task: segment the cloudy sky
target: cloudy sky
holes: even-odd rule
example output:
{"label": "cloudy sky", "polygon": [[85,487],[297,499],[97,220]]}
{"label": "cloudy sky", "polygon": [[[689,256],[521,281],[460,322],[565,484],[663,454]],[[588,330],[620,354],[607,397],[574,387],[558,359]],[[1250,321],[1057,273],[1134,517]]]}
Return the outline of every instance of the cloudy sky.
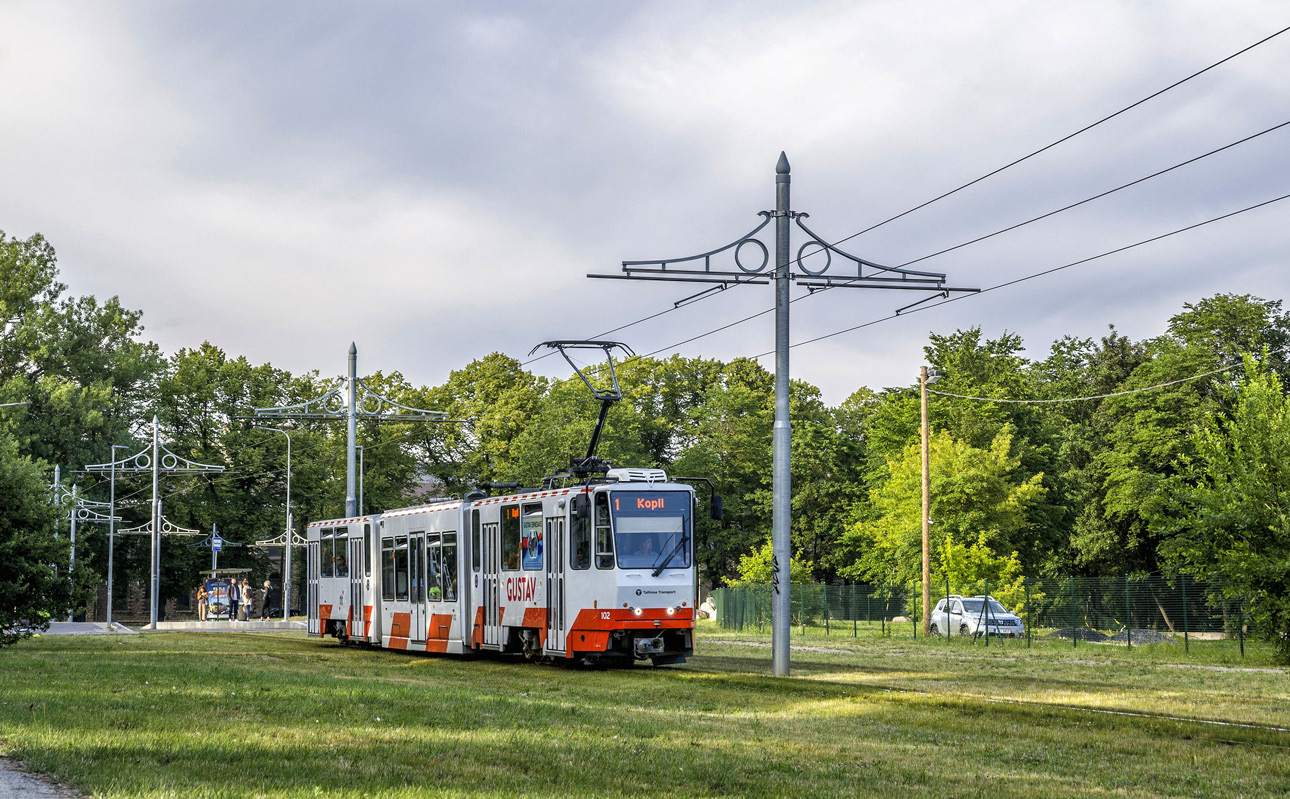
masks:
{"label": "cloudy sky", "polygon": [[[492,350],[522,357],[542,339],[588,337],[668,307],[694,287],[585,278],[618,270],[622,260],[683,256],[725,245],[750,230],[774,203],[774,164],[783,149],[793,165],[793,206],[823,238],[839,240],[1058,139],[1290,24],[1283,2],[1243,2],[485,3],[63,3],[10,0],[0,6],[0,228],[13,237],[43,233],[58,249],[63,277],[75,294],[119,295],[168,353],[209,340],[231,352],[297,371],[342,372],[349,341],[358,343],[361,371],[396,370],[426,385]],[[834,404],[861,386],[905,385],[914,380],[928,334],[979,324],[989,336],[1018,332],[1039,357],[1059,335],[1100,336],[1111,323],[1135,339],[1157,334],[1183,303],[1224,291],[1281,299],[1290,293],[1290,200],[1062,273],[793,349],[792,376],[816,383]],[[881,264],[908,261],[1089,196],[1290,120],[1290,32],[1020,166],[841,246]],[[985,286],[1096,254],[1290,193],[1289,126],[1101,201],[919,264],[965,286]],[[771,287],[741,287],[615,334],[641,352],[654,351],[772,305]],[[920,295],[838,289],[793,304],[794,342],[882,317]],[[773,348],[773,317],[766,316],[677,348],[680,353],[728,359]],[[552,358],[533,367],[563,373]]]}

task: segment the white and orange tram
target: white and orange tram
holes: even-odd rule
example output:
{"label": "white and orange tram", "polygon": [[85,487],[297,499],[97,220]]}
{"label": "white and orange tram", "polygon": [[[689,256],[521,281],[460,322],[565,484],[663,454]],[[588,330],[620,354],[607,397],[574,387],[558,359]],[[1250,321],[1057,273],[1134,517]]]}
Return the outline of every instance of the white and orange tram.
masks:
{"label": "white and orange tram", "polygon": [[315,522],[307,525],[308,634],[393,649],[445,653],[520,652],[532,659],[679,663],[692,653],[697,586],[694,558],[695,489],[671,480],[659,469],[610,469],[598,482],[495,496],[481,494],[355,518]]}

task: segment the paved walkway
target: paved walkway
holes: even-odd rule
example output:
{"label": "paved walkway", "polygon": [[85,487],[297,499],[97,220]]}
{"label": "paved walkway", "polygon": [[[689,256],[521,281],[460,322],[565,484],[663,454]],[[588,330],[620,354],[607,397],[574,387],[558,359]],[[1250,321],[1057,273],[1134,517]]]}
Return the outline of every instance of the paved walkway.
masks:
{"label": "paved walkway", "polygon": [[98,635],[121,634],[134,634],[135,631],[118,623],[110,625],[105,623],[89,622],[53,622],[43,634],[48,635]]}
{"label": "paved walkway", "polygon": [[[158,622],[155,632],[261,632],[282,631],[305,631],[307,626],[305,621],[237,621],[218,620],[205,622],[193,621]],[[154,632],[150,623],[137,628],[137,632]]]}
{"label": "paved walkway", "polygon": [[[204,622],[194,621],[159,622],[155,632],[250,632],[305,631],[307,627],[305,621],[258,621],[238,622],[220,620]],[[150,624],[131,629],[119,623],[109,624],[93,622],[53,622],[43,635],[106,635],[154,632]]]}
{"label": "paved walkway", "polygon": [[75,792],[70,789],[28,772],[15,762],[6,758],[0,758],[0,799],[81,799],[82,795]]}

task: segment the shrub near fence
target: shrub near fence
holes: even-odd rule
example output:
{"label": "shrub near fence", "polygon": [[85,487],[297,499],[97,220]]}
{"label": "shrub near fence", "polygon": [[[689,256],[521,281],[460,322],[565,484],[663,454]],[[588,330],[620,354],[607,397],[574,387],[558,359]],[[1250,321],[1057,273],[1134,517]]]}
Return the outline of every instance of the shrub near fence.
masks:
{"label": "shrub near fence", "polygon": [[[941,583],[932,587],[933,604],[949,595],[974,596],[990,594],[1025,622],[1027,645],[1038,639],[1069,641],[1073,647],[1084,641],[1132,646],[1149,643],[1179,643],[1188,652],[1193,639],[1235,638],[1243,656],[1246,632],[1245,598],[1228,595],[1219,582],[1198,582],[1184,577],[1042,578],[1019,578],[1004,585],[988,585],[986,581]],[[792,584],[790,597],[791,621],[795,633],[804,634],[809,630],[827,635],[858,635],[863,628],[866,633],[916,635],[920,634],[922,584],[916,582],[872,585]],[[772,600],[769,584],[719,588],[714,591],[718,623],[723,629],[770,632]]]}

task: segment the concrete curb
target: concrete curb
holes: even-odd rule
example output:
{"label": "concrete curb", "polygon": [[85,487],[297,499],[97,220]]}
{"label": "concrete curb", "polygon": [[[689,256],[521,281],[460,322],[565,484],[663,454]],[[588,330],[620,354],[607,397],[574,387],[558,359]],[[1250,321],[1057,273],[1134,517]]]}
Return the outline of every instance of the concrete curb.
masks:
{"label": "concrete curb", "polygon": [[159,622],[154,629],[150,623],[137,628],[137,632],[143,633],[160,632],[302,632],[308,628],[304,621],[249,621],[245,622],[220,620],[203,622],[197,621],[169,622]]}

